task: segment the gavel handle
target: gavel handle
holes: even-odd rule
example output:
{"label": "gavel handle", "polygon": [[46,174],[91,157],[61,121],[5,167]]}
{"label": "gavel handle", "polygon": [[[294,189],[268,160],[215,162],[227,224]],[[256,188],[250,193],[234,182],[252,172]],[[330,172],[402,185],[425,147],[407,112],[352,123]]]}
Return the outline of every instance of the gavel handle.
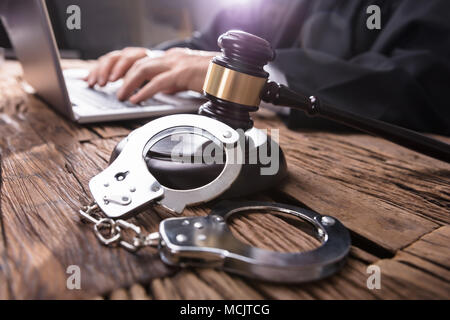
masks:
{"label": "gavel handle", "polygon": [[450,144],[431,138],[417,132],[394,125],[381,121],[364,117],[350,112],[344,111],[326,104],[322,103],[315,97],[307,97],[293,91],[287,87],[273,82],[268,82],[261,97],[263,101],[271,103],[275,105],[284,106],[305,111],[309,115],[323,117],[343,124],[370,134],[378,136],[402,146],[445,162],[450,163]]}

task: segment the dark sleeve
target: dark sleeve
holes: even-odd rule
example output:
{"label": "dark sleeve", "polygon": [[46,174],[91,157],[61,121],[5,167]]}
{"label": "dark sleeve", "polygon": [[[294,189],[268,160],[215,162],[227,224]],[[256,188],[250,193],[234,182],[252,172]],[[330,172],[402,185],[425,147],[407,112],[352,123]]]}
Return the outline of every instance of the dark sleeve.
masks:
{"label": "dark sleeve", "polygon": [[[221,34],[230,29],[237,28],[235,24],[231,23],[230,22],[230,18],[233,14],[234,10],[221,10],[216,16],[213,20],[211,24],[204,30],[200,32],[196,31],[191,37],[183,40],[177,41],[168,41],[159,45],[154,49],[165,50],[175,47],[183,47],[192,49],[197,50],[216,51],[220,50],[217,44],[217,39]],[[236,21],[233,18],[231,21]]]}
{"label": "dark sleeve", "polygon": [[[274,65],[285,74],[288,84],[292,89],[309,94],[313,94],[333,105],[346,110],[416,130],[450,135],[450,108],[448,100],[450,77],[450,21],[446,16],[449,11],[449,1],[403,1],[380,34],[371,51],[365,52],[346,60],[317,51],[302,49],[290,49],[278,50]],[[300,112],[292,112],[289,121],[291,127],[315,123]]]}
{"label": "dark sleeve", "polygon": [[160,44],[152,48],[158,50],[167,50],[171,48],[177,47],[184,48],[189,48],[195,50],[218,51],[219,48],[217,46],[215,47],[204,39],[205,34],[201,33],[195,32],[192,37],[186,39],[180,40],[167,41]]}
{"label": "dark sleeve", "polygon": [[[169,41],[161,44],[153,49],[166,50],[175,47],[185,47],[196,50],[219,51],[217,40],[220,35],[231,29],[239,29],[259,36],[269,41],[276,37],[277,30],[273,26],[268,23],[268,17],[271,13],[271,7],[267,5],[263,6],[261,0],[248,5],[242,5],[236,4],[235,6],[222,10],[216,15],[211,23],[206,29],[199,32],[195,32],[191,38],[179,41]],[[281,8],[278,16],[282,15]],[[273,24],[277,24],[275,20]]]}

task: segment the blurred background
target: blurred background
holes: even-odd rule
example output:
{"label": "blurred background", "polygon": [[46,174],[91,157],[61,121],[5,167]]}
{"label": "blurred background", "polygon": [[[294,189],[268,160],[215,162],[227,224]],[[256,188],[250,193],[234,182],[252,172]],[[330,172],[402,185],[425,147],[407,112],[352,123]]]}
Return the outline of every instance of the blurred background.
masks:
{"label": "blurred background", "polygon": [[[73,58],[93,59],[107,52],[127,46],[140,46],[151,47],[168,40],[181,39],[190,35],[195,30],[202,30],[206,28],[219,10],[242,0],[109,0],[46,0],[55,35],[62,57]],[[68,16],[66,10],[69,5],[78,5],[81,10],[81,30],[69,30],[66,26],[66,20]],[[0,21],[0,47],[6,48],[6,55],[11,58],[14,54],[11,49],[11,45],[3,26]]]}

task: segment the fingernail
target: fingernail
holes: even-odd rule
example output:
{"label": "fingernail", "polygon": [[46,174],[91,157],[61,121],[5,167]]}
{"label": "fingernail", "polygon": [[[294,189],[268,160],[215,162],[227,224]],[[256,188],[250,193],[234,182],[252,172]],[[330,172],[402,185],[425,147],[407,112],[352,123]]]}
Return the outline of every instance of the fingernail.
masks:
{"label": "fingernail", "polygon": [[129,100],[131,103],[136,104],[137,104],[138,100],[136,96],[134,95],[130,97]]}
{"label": "fingernail", "polygon": [[111,81],[116,81],[117,80],[117,76],[118,75],[114,74],[110,76],[109,79]]}

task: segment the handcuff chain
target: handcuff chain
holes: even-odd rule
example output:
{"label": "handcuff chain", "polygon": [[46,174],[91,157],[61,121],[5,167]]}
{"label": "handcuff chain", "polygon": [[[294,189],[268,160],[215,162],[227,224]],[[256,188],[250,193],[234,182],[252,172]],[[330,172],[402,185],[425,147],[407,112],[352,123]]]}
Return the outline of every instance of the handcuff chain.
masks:
{"label": "handcuff chain", "polygon": [[[144,247],[157,247],[159,244],[159,233],[157,232],[147,234],[143,233],[140,227],[134,224],[121,219],[115,220],[103,217],[100,209],[97,204],[94,202],[80,209],[79,212],[82,221],[86,221],[94,225],[93,228],[96,236],[101,243],[109,247],[120,245],[122,247],[130,251],[135,252]],[[124,240],[123,231],[127,229],[130,230],[135,234],[131,241]],[[106,237],[100,230],[109,229],[109,233]]]}

